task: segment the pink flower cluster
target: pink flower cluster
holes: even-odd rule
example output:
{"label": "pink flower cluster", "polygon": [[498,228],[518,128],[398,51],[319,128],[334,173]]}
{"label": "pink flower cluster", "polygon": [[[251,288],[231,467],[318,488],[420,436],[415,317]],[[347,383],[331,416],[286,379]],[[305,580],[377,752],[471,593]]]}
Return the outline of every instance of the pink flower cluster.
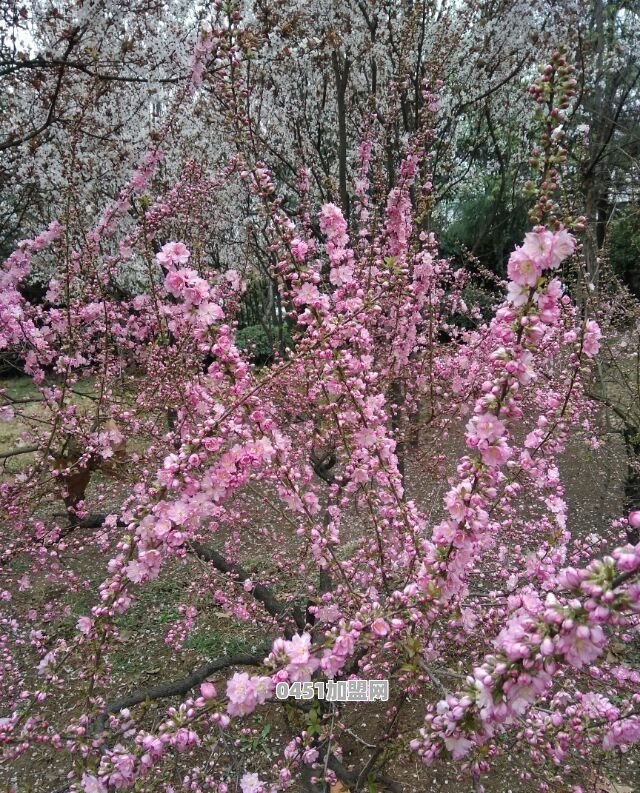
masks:
{"label": "pink flower cluster", "polygon": [[272,696],[274,689],[274,684],[270,677],[260,676],[250,676],[246,673],[236,673],[228,681],[226,690],[228,701],[227,712],[232,716],[242,716],[250,714],[260,705]]}
{"label": "pink flower cluster", "polygon": [[[216,291],[192,269],[187,268],[177,269],[177,265],[185,264],[191,256],[190,252],[183,243],[170,242],[164,245],[162,250],[155,256],[159,263],[169,269],[164,282],[167,293],[177,299],[183,301],[182,305],[188,316],[193,318],[198,325],[206,327],[224,318],[225,314],[219,303],[219,298]],[[169,323],[173,330],[178,333],[180,314]]]}
{"label": "pink flower cluster", "polygon": [[216,43],[216,38],[214,37],[211,29],[205,28],[201,32],[198,40],[193,50],[189,60],[189,64],[191,68],[191,83],[194,88],[198,88],[201,84],[207,64]]}
{"label": "pink flower cluster", "polygon": [[522,287],[535,288],[540,277],[546,270],[555,268],[565,259],[572,254],[575,248],[575,240],[564,228],[555,233],[547,229],[538,229],[526,234],[524,244],[512,253],[508,265],[508,275],[513,284]]}
{"label": "pink flower cluster", "polygon": [[603,749],[610,750],[619,747],[623,752],[628,751],[631,745],[640,742],[640,716],[635,715],[628,718],[619,719],[613,723],[603,739]]}
{"label": "pink flower cluster", "polygon": [[293,682],[306,682],[310,680],[313,674],[320,666],[319,660],[311,652],[311,634],[305,632],[301,634],[295,634],[290,640],[276,639],[273,644],[271,653],[266,661],[269,663],[283,668],[276,674],[276,679]]}
{"label": "pink flower cluster", "polygon": [[354,253],[348,246],[349,241],[347,231],[347,224],[340,208],[333,204],[327,203],[322,208],[319,214],[320,229],[327,237],[326,249],[331,268],[330,273],[330,282],[337,287],[341,287],[351,283],[354,275],[353,264]]}
{"label": "pink flower cluster", "polygon": [[169,268],[181,265],[186,264],[192,254],[182,242],[169,242],[164,245],[156,255],[156,260],[165,267]]}
{"label": "pink flower cluster", "polygon": [[[462,694],[448,696],[426,718],[426,726],[412,745],[426,763],[432,763],[443,747],[452,752],[454,759],[459,759],[494,735],[496,731],[523,715],[536,700],[551,689],[553,676],[561,663],[577,669],[592,663],[603,653],[608,641],[603,625],[620,625],[624,612],[640,613],[640,585],[636,582],[622,588],[618,583],[625,576],[640,570],[640,545],[615,549],[612,556],[592,563],[584,569],[564,568],[557,576],[557,586],[573,591],[573,597],[561,600],[550,591],[543,602],[535,592],[526,592],[509,598],[513,614],[495,641],[496,655],[487,657],[485,663],[474,669],[468,680],[468,687]],[[618,709],[611,709],[608,714],[614,722],[603,739],[604,748],[630,744],[640,739],[640,728],[636,717],[618,720]],[[462,723],[476,726],[464,728]]]}

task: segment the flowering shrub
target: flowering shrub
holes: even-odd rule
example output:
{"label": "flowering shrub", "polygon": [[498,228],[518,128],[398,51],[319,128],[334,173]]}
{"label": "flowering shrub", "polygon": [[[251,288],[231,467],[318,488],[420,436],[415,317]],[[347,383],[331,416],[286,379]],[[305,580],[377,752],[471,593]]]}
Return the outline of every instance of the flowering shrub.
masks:
{"label": "flowering shrub", "polygon": [[[145,193],[163,156],[156,146],[79,248],[68,246],[62,221],[19,245],[2,269],[1,346],[21,351],[26,371],[40,390],[37,417],[6,395],[5,419],[21,410],[34,463],[1,485],[6,612],[2,619],[3,704],[0,738],[7,762],[22,770],[36,747],[65,756],[66,790],[98,793],[120,789],[218,791],[324,790],[330,784],[395,790],[393,753],[411,752],[427,765],[445,757],[479,780],[503,749],[502,735],[516,733],[538,762],[631,745],[640,738],[636,669],[604,663],[611,640],[637,629],[640,610],[640,546],[620,545],[601,557],[571,535],[558,461],[574,426],[589,430],[593,412],[582,386],[601,339],[599,326],[576,309],[557,275],[561,263],[577,253],[578,221],[564,226],[557,207],[539,198],[535,225],[509,259],[502,298],[489,321],[466,331],[445,318],[465,310],[461,296],[470,276],[439,257],[436,239],[417,222],[432,195],[423,150],[431,135],[425,126],[410,143],[386,197],[373,179],[372,140],[361,145],[357,196],[350,218],[332,201],[311,212],[307,174],[301,173],[299,209],[286,213],[270,168],[238,151],[214,174],[188,161],[178,182],[153,200]],[[182,677],[168,669],[153,672],[153,686],[122,693],[115,674],[124,621],[152,585],[185,568],[189,578],[177,619],[164,639],[178,653],[199,615],[213,606],[259,635],[250,652],[220,655]],[[247,193],[296,344],[261,371],[237,343],[237,316],[244,286],[242,272],[218,270],[206,251],[213,221],[212,196],[231,181]],[[384,717],[366,741],[357,766],[346,759],[345,745],[353,735],[349,707],[318,698],[283,705],[275,697],[276,685],[352,679],[390,680],[390,702],[369,707]],[[278,726],[278,750],[266,767],[233,758],[240,740],[261,713]],[[411,494],[407,473],[411,440],[434,457],[422,475],[437,475],[443,492],[439,510]],[[63,595],[38,609],[26,601],[38,578],[74,594],[89,589],[92,597],[71,629],[57,633],[48,627],[72,615]],[[103,514],[89,512],[91,475],[124,453],[126,469]],[[38,254],[58,263],[44,306],[30,304],[19,290]],[[228,32],[206,30],[194,55],[189,92],[200,87],[209,56],[240,58],[221,47]],[[119,270],[134,259],[147,268],[144,290],[127,300],[113,290]],[[439,453],[443,437],[459,428],[465,448],[452,469]],[[105,572],[97,587],[73,559],[81,551]],[[545,86],[555,75],[567,95],[566,65],[559,55],[544,73]],[[53,493],[63,496],[66,512],[53,520],[42,505]],[[438,111],[437,98],[425,89],[425,114]],[[73,399],[91,382],[89,409]],[[142,216],[134,225],[127,214],[135,205]]]}

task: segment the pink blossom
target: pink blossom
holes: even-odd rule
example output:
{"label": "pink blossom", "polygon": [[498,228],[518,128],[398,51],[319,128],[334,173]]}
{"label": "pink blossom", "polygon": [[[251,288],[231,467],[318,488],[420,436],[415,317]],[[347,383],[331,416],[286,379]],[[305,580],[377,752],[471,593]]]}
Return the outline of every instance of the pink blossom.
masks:
{"label": "pink blossom", "polygon": [[290,246],[291,252],[293,256],[296,261],[301,262],[305,259],[307,252],[309,248],[309,244],[298,237],[295,237],[291,242]]}
{"label": "pink blossom", "polygon": [[314,304],[319,299],[320,295],[318,288],[313,284],[309,282],[305,282],[296,295],[295,302],[299,304]]}
{"label": "pink blossom", "polygon": [[299,756],[300,752],[298,742],[299,739],[292,739],[286,746],[283,753],[284,757],[288,760],[295,760]]}
{"label": "pink blossom", "polygon": [[209,296],[210,292],[208,284],[202,279],[196,276],[190,279],[185,289],[183,289],[182,294],[186,302],[192,305],[199,305]]}
{"label": "pink blossom", "polygon": [[536,286],[538,278],[541,274],[541,270],[536,261],[529,257],[523,249],[518,249],[512,253],[508,263],[508,274],[510,278],[515,284],[532,288]]}
{"label": "pink blossom", "polygon": [[9,406],[0,406],[0,421],[10,421],[14,419],[15,413],[13,407]]}
{"label": "pink blossom", "polygon": [[462,736],[448,736],[443,740],[448,751],[450,751],[454,760],[459,760],[467,755],[474,745],[472,741]]}
{"label": "pink blossom", "polygon": [[228,713],[233,716],[239,716],[246,715],[254,711],[258,703],[253,684],[248,674],[236,672],[227,683],[227,696],[229,701],[227,709]]}
{"label": "pink blossom", "polygon": [[131,786],[135,779],[135,757],[131,754],[122,746],[116,745],[114,752],[109,755],[110,760],[113,768],[109,776],[109,784],[118,789],[123,789]]}
{"label": "pink blossom", "polygon": [[504,696],[511,712],[517,715],[524,714],[540,693],[547,687],[549,679],[547,675],[539,684],[538,680],[527,675],[522,675],[514,684],[504,690]]}
{"label": "pink blossom", "polygon": [[285,643],[285,650],[293,664],[297,664],[304,665],[309,661],[310,653],[311,636],[308,632],[301,635],[297,634],[293,636],[291,640]]}
{"label": "pink blossom", "polygon": [[576,243],[574,238],[564,227],[555,233],[552,248],[552,258],[554,266],[558,266],[560,263],[574,252]]}
{"label": "pink blossom", "polygon": [[505,428],[501,421],[496,416],[491,413],[485,413],[478,416],[474,416],[467,424],[467,432],[471,435],[480,439],[491,441],[496,440],[504,435]]}
{"label": "pink blossom", "polygon": [[357,443],[360,447],[367,448],[373,446],[378,439],[378,434],[375,429],[367,427],[357,432],[355,439]]}
{"label": "pink blossom", "polygon": [[25,574],[18,579],[18,587],[19,591],[27,591],[32,587],[30,578],[28,574]]}
{"label": "pink blossom", "polygon": [[[521,249],[524,255],[535,261],[540,261],[543,265],[547,267],[551,266],[551,257],[555,240],[554,234],[550,231],[546,229],[540,229],[526,234]],[[529,284],[532,286],[536,284]]]}
{"label": "pink blossom", "polygon": [[240,788],[243,793],[263,793],[264,789],[263,784],[257,773],[245,773],[240,780]]}
{"label": "pink blossom", "polygon": [[318,514],[320,510],[320,503],[318,498],[316,494],[312,492],[309,492],[304,495],[303,500],[309,514],[314,515]]}
{"label": "pink blossom", "polygon": [[613,554],[616,563],[619,570],[625,572],[630,572],[640,568],[640,545],[632,545],[630,544],[624,547],[616,549]]}
{"label": "pink blossom", "polygon": [[628,522],[631,527],[635,529],[640,529],[640,510],[634,510],[629,513],[628,518]]}
{"label": "pink blossom", "polygon": [[303,753],[302,758],[302,762],[308,765],[313,764],[317,760],[319,756],[319,752],[314,748],[307,748]]}
{"label": "pink blossom", "polygon": [[529,296],[529,287],[521,284],[510,281],[508,285],[507,298],[508,302],[512,303],[516,307],[524,306],[528,302]]}
{"label": "pink blossom", "polygon": [[573,667],[578,668],[593,661],[601,654],[606,643],[606,638],[601,627],[597,625],[590,628],[586,625],[577,625],[571,631],[559,635],[556,646],[557,652],[564,654],[567,662]]}
{"label": "pink blossom", "polygon": [[81,786],[83,793],[108,793],[107,786],[94,775],[83,773],[81,780]]}
{"label": "pink blossom", "polygon": [[464,490],[462,485],[458,485],[457,487],[449,491],[445,497],[445,505],[447,510],[454,521],[462,521],[466,515],[467,505],[465,499],[468,495],[469,490],[465,489]]}
{"label": "pink blossom", "polygon": [[93,626],[93,621],[88,616],[83,616],[79,618],[76,626],[79,631],[87,636],[89,634]]}
{"label": "pink blossom", "polygon": [[214,685],[210,681],[206,681],[201,684],[200,688],[200,692],[202,696],[205,700],[214,699],[217,693]]}
{"label": "pink blossom", "polygon": [[142,581],[149,580],[156,578],[160,570],[161,560],[159,552],[155,550],[148,550],[140,553],[138,560],[133,560],[126,565],[126,573],[129,579],[135,583],[141,583]]}
{"label": "pink blossom", "polygon": [[192,730],[183,727],[177,730],[172,737],[171,744],[178,753],[182,753],[188,749],[199,744],[200,742],[199,736]]}
{"label": "pink blossom", "polygon": [[[306,664],[296,663],[290,663],[286,668],[286,673],[290,682],[305,682],[311,680],[314,673],[320,666],[320,661],[316,658],[311,656]],[[344,663],[344,659],[342,659],[342,664]],[[339,669],[343,667],[340,665]]]}
{"label": "pink blossom", "polygon": [[353,280],[353,267],[346,265],[340,265],[331,269],[329,277],[331,283],[336,286],[342,286],[349,283]]}
{"label": "pink blossom", "polygon": [[225,274],[225,279],[229,284],[234,291],[242,291],[244,286],[241,278],[239,274],[236,270],[228,270]]}
{"label": "pink blossom", "polygon": [[224,311],[220,306],[212,302],[205,302],[198,305],[197,316],[198,321],[203,325],[208,326],[220,320],[224,319]]}
{"label": "pink blossom", "polygon": [[318,620],[324,622],[336,622],[340,618],[341,614],[339,607],[335,604],[331,604],[317,608],[315,615]]}
{"label": "pink blossom", "polygon": [[323,233],[327,236],[328,240],[336,244],[345,245],[347,241],[346,232],[348,228],[341,209],[332,203],[326,203],[319,212],[320,227]]}
{"label": "pink blossom", "polygon": [[488,446],[487,441],[481,441],[477,448],[481,451],[482,462],[489,467],[498,467],[504,465],[510,457],[512,452],[511,449],[502,438],[498,442]]}
{"label": "pink blossom", "polygon": [[389,625],[383,618],[379,617],[372,622],[371,627],[372,632],[377,636],[382,637],[389,635]]}
{"label": "pink blossom", "polygon": [[617,747],[627,748],[631,745],[640,741],[640,717],[635,715],[628,718],[622,719],[617,721],[610,727],[603,740],[603,749],[610,750]]}
{"label": "pink blossom", "polygon": [[183,243],[177,242],[171,242],[164,245],[159,253],[156,254],[157,261],[165,266],[170,265],[185,264],[191,256],[190,252]]}
{"label": "pink blossom", "polygon": [[548,284],[545,289],[539,291],[536,300],[539,312],[539,319],[546,324],[552,324],[560,317],[560,312],[559,301],[562,295],[562,289],[561,282],[557,279],[552,279]]}
{"label": "pink blossom", "polygon": [[182,292],[188,280],[190,271],[186,270],[172,270],[167,275],[165,279],[165,287],[168,293],[177,298]]}
{"label": "pink blossom", "polygon": [[272,696],[274,689],[274,685],[272,680],[270,677],[262,676],[252,676],[251,681],[254,695],[258,704],[263,704]]}
{"label": "pink blossom", "polygon": [[600,347],[600,341],[602,333],[598,324],[594,320],[590,320],[586,322],[583,344],[583,349],[586,355],[593,358],[598,352]]}

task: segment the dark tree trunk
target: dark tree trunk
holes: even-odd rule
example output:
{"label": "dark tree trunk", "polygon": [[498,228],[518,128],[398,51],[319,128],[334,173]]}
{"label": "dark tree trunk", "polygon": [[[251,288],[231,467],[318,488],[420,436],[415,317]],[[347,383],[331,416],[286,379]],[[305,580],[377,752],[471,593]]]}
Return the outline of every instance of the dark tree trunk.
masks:
{"label": "dark tree trunk", "polygon": [[[624,436],[627,454],[627,471],[624,488],[624,514],[640,509],[640,434],[636,428],[629,427],[624,430]],[[631,544],[637,545],[640,540],[640,530],[630,527],[627,530],[627,538]]]}
{"label": "dark tree trunk", "polygon": [[346,56],[341,57],[335,50],[332,55],[332,60],[336,84],[337,104],[338,138],[339,195],[345,218],[349,220],[350,210],[350,204],[347,186],[347,155],[348,151],[347,140],[347,118],[346,91],[349,78],[350,62]]}

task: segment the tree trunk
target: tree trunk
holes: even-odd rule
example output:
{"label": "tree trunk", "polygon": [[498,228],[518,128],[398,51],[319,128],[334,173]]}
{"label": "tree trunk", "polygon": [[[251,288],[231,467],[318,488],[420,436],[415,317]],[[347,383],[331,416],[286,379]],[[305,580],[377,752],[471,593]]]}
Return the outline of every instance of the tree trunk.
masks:
{"label": "tree trunk", "polygon": [[[629,427],[624,430],[624,437],[627,454],[627,470],[624,488],[624,503],[623,507],[625,514],[640,509],[640,433],[636,427]],[[630,527],[627,530],[627,538],[631,544],[637,545],[640,540],[640,530]]]}
{"label": "tree trunk", "polygon": [[349,76],[350,62],[346,56],[340,57],[336,50],[332,54],[332,60],[336,84],[337,117],[338,125],[338,157],[339,179],[339,191],[340,201],[346,219],[349,220],[350,210],[350,204],[347,186],[347,159],[346,92]]}

